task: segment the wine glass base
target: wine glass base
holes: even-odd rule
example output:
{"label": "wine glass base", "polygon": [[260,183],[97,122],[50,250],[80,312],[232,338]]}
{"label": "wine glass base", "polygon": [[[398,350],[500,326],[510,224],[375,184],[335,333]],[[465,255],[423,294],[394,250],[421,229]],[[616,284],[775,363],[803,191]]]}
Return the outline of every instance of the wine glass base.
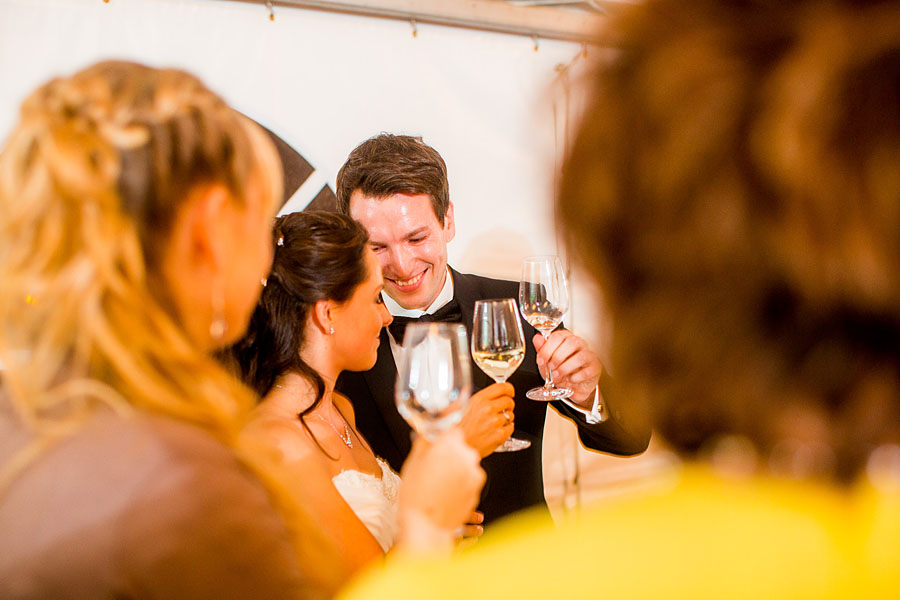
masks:
{"label": "wine glass base", "polygon": [[493,452],[510,452],[519,451],[530,447],[532,443],[528,440],[516,438],[511,436]]}
{"label": "wine glass base", "polygon": [[529,390],[525,395],[529,399],[539,401],[550,401],[559,400],[571,397],[574,393],[572,389],[552,387],[550,388],[544,387],[540,387]]}

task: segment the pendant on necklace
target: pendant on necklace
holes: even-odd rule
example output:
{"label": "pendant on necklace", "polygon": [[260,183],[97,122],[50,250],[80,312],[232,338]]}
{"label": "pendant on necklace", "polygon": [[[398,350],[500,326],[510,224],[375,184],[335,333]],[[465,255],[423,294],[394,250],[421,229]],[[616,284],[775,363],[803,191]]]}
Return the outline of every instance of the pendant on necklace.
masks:
{"label": "pendant on necklace", "polygon": [[344,434],[338,431],[331,422],[315,412],[314,414],[331,427],[348,448],[352,449],[353,445],[349,427],[344,420]]}

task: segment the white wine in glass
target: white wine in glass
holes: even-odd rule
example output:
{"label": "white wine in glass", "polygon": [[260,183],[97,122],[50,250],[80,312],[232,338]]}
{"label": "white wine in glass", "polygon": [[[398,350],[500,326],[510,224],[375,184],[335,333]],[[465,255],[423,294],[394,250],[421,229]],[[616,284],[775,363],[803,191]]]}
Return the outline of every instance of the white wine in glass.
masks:
{"label": "white wine in glass", "polygon": [[496,382],[505,382],[513,372],[517,369],[524,359],[524,349],[519,350],[507,351],[477,351],[473,350],[473,358],[475,363],[490,377]]}
{"label": "white wine in glass", "polygon": [[430,439],[459,422],[468,406],[471,392],[471,370],[466,350],[467,342],[465,327],[461,324],[451,323],[412,323],[405,330],[402,352],[395,389],[395,398],[399,412],[416,432]]}
{"label": "white wine in glass", "polygon": [[[480,300],[475,303],[471,346],[473,360],[481,369],[497,383],[505,382],[516,370],[524,360],[525,350],[524,336],[515,301],[511,299]],[[527,448],[531,445],[530,441],[510,436],[494,452],[518,451]]]}
{"label": "white wine in glass", "polygon": [[[519,306],[525,320],[541,333],[545,340],[549,337],[550,333],[560,325],[568,309],[568,285],[562,263],[558,256],[533,256],[524,258],[519,290]],[[551,373],[548,366],[545,386],[527,391],[526,397],[533,400],[548,401],[572,397],[573,390],[566,388],[559,388],[554,385]]]}

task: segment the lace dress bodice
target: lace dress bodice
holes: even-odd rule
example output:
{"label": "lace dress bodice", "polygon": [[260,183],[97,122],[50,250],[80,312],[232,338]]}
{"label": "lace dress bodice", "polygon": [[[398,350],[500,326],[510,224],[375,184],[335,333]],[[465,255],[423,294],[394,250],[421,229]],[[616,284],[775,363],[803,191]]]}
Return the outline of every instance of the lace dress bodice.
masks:
{"label": "lace dress bodice", "polygon": [[381,478],[355,470],[345,470],[332,479],[334,486],[354,512],[372,534],[386,553],[395,541],[398,531],[398,524],[396,507],[400,483],[400,478],[383,459],[377,458],[382,474]]}

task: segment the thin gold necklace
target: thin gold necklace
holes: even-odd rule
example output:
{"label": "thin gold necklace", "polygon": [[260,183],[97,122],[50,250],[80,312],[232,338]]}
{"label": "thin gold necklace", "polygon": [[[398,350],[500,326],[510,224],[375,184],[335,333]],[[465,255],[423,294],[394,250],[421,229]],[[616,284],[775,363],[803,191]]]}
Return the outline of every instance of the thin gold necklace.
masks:
{"label": "thin gold necklace", "polygon": [[[313,415],[317,417],[324,422],[329,425],[348,448],[352,449],[353,445],[350,430],[348,425],[342,414],[341,415],[339,410],[338,412],[342,419],[344,427],[344,433],[339,432],[330,421],[326,419],[314,411]],[[288,389],[283,386],[278,384],[274,384],[273,386],[292,393]]]}

